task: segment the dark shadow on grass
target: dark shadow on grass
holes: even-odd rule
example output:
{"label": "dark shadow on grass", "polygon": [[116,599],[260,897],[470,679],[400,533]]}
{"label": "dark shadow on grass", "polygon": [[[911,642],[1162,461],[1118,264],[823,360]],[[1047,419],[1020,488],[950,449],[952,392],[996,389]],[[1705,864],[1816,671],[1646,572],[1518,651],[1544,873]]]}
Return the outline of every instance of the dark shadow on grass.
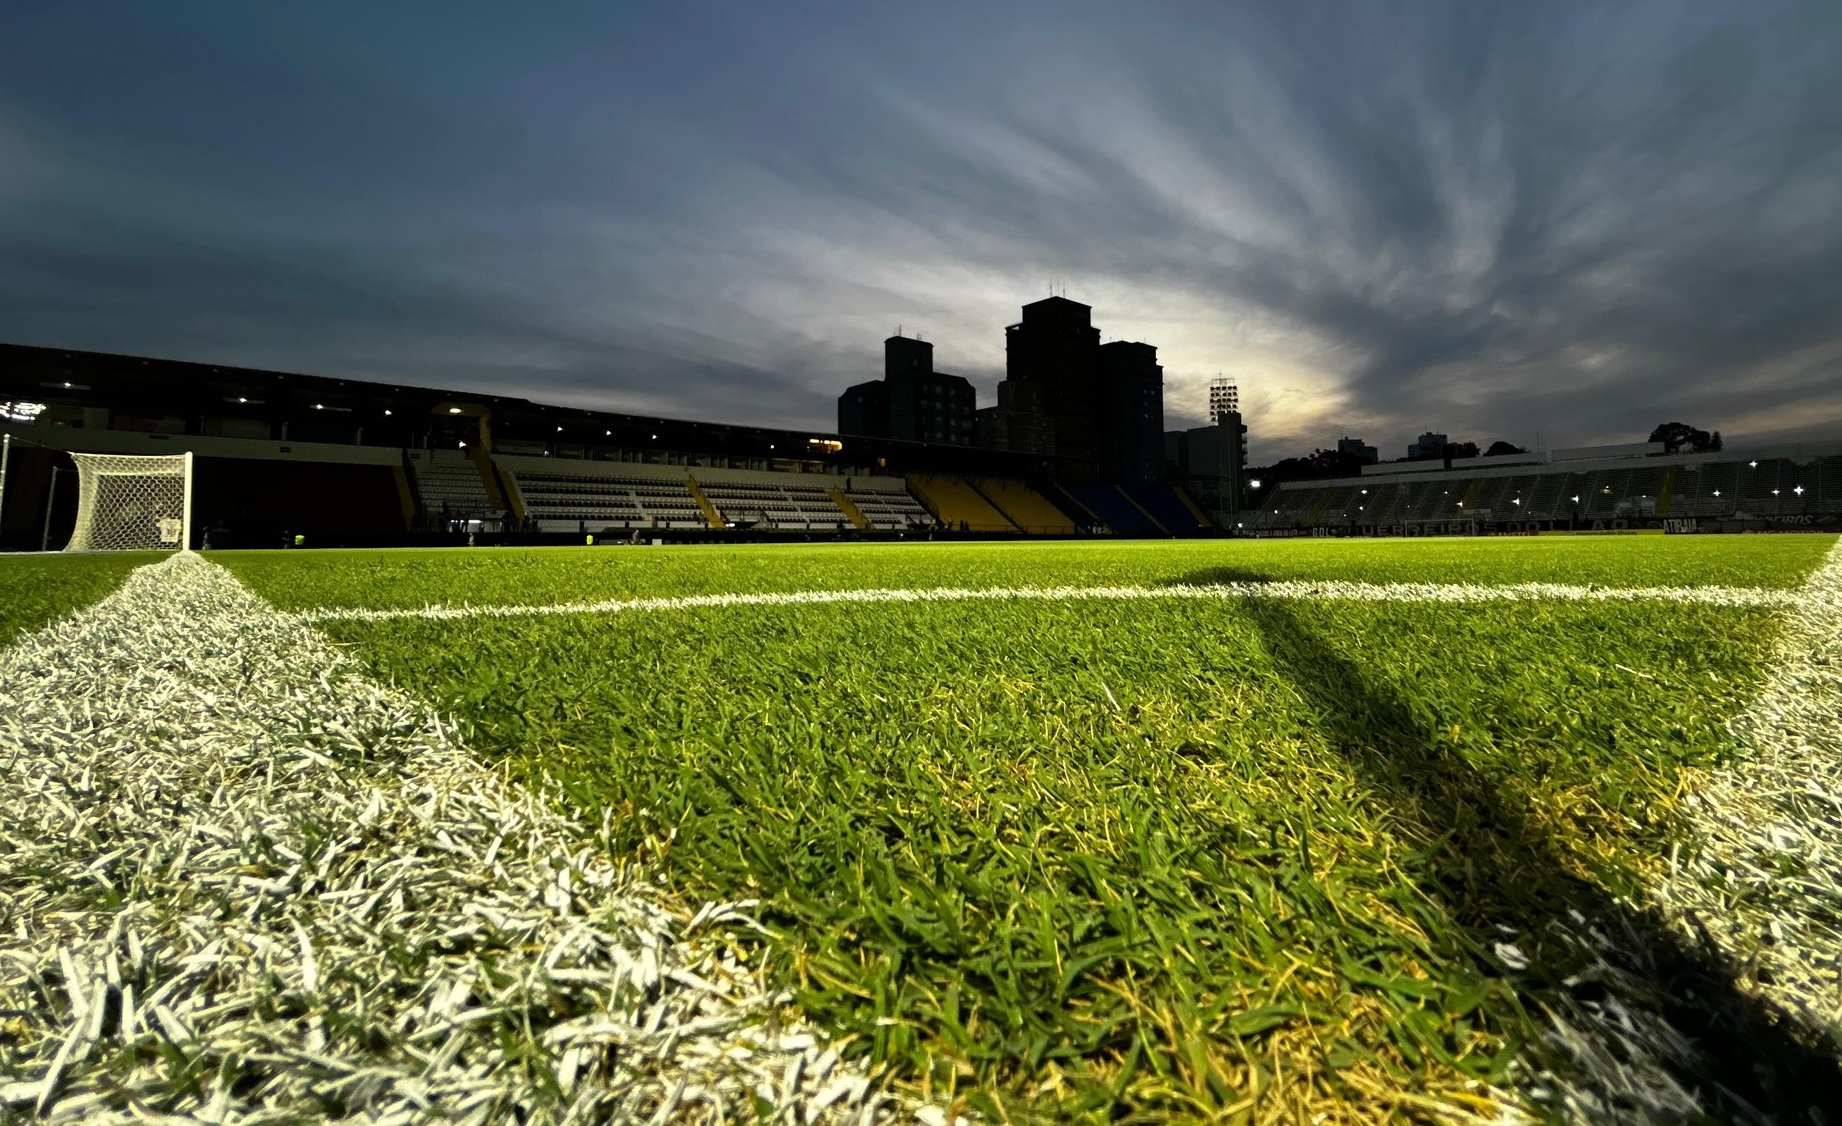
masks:
{"label": "dark shadow on grass", "polygon": [[[1620,1117],[1655,1118],[1659,1110],[1619,1092],[1621,1068],[1635,1071],[1649,1054],[1719,1122],[1842,1123],[1842,1073],[1835,1044],[1789,1013],[1742,991],[1733,966],[1707,942],[1685,941],[1654,911],[1634,908],[1570,872],[1555,841],[1464,758],[1430,738],[1404,702],[1300,621],[1296,606],[1280,599],[1251,598],[1240,603],[1278,669],[1307,702],[1328,741],[1399,818],[1440,842],[1427,851],[1425,888],[1464,926],[1476,955],[1493,973],[1506,973],[1489,953],[1511,930],[1529,965],[1508,974],[1520,995],[1561,1016],[1592,1040],[1589,1057],[1614,1061],[1611,1067],[1583,1067],[1552,1043],[1542,1049],[1559,1069],[1612,1103]],[[1271,581],[1266,575],[1212,568],[1175,581],[1188,584]],[[1637,1031],[1624,1024],[1609,999],[1638,1014]]]}

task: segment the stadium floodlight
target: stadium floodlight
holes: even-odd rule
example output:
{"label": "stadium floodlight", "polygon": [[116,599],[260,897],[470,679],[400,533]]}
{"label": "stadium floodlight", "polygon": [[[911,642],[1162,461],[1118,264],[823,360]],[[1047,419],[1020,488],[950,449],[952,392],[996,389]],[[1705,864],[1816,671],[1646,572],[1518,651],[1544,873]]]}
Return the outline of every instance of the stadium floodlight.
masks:
{"label": "stadium floodlight", "polygon": [[144,456],[72,453],[78,473],[78,508],[73,532],[65,551],[190,550],[192,515],[193,455],[189,452],[173,455]]}

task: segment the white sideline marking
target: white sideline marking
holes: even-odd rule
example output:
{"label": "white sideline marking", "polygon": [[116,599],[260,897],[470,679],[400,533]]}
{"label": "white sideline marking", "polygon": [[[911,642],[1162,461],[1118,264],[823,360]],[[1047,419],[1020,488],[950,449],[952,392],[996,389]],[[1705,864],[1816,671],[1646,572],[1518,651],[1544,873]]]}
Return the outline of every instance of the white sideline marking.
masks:
{"label": "white sideline marking", "polygon": [[1650,601],[1737,607],[1788,607],[1798,605],[1800,592],[1746,587],[1612,587],[1543,583],[1501,585],[1288,581],[1143,586],[872,589],[737,593],[518,605],[433,605],[415,608],[324,607],[300,612],[295,616],[307,622],[345,621],[446,620],[486,617],[629,613],[723,607],[871,603],[915,603],[979,601],[1204,600],[1271,599],[1427,603],[1531,602],[1538,601],[1631,602]]}
{"label": "white sideline marking", "polygon": [[165,1122],[605,1122],[733,1120],[745,1114],[818,1126],[880,1123],[914,1102],[897,1103],[800,1021],[731,940],[753,928],[743,902],[681,910],[647,871],[608,856],[606,834],[479,763],[439,714],[376,680],[318,633],[274,609],[196,553],[133,570],[117,593],[0,649],[0,856],[6,936],[0,939],[0,1008],[9,1022],[0,1085],[0,1121],[143,1123],[158,1106]]}
{"label": "white sideline marking", "polygon": [[[1683,833],[1669,854],[1667,867],[1650,887],[1650,899],[1691,948],[1709,940],[1740,974],[1738,988],[1765,996],[1832,1043],[1842,1029],[1842,828],[1842,548],[1839,541],[1803,587],[1791,594],[1763,691],[1729,726],[1744,756],[1720,770],[1682,803]],[[1682,1087],[1676,1076],[1695,1074],[1701,1057],[1641,994],[1618,984],[1622,973],[1602,962],[1580,973],[1580,980],[1602,980],[1611,991],[1599,1000],[1562,994],[1550,1014],[1552,1043],[1570,1056],[1581,1074],[1537,1076],[1553,1093],[1561,1121],[1701,1121],[1708,1116],[1702,1093]],[[1604,949],[1613,942],[1578,918],[1574,941],[1591,934]]]}
{"label": "white sideline marking", "polygon": [[1686,804],[1690,829],[1657,890],[1658,898],[1711,935],[1740,962],[1769,972],[1755,974],[1759,990],[1832,1035],[1842,1034],[1842,834],[1842,540],[1838,542],[1799,594],[1799,606],[1787,616],[1768,680],[1757,701],[1730,726],[1748,756],[1721,771]]}

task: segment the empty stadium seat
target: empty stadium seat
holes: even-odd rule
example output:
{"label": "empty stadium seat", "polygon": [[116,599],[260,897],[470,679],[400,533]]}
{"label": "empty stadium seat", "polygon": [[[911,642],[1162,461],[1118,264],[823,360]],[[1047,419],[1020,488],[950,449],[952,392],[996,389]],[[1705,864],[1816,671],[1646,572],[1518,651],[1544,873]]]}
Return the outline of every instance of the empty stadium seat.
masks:
{"label": "empty stadium seat", "polygon": [[1021,529],[962,478],[942,475],[915,474],[909,478],[910,485],[934,510],[943,524],[950,528],[976,532],[1013,532]]}
{"label": "empty stadium seat", "polygon": [[846,496],[869,522],[871,528],[879,530],[902,530],[928,527],[934,524],[934,520],[925,507],[905,490],[875,489],[866,486],[843,490]]}
{"label": "empty stadium seat", "polygon": [[583,528],[682,529],[707,527],[707,523],[684,485],[655,478],[625,478],[566,471],[509,471],[529,517],[542,531],[576,531]]}
{"label": "empty stadium seat", "polygon": [[1122,486],[1123,490],[1167,531],[1174,535],[1192,534],[1204,528],[1189,507],[1177,496],[1172,486],[1142,484]]}
{"label": "empty stadium seat", "polygon": [[780,485],[699,480],[699,487],[726,522],[778,530],[841,530],[852,526],[846,514],[829,496],[830,485],[813,484],[801,481]]}
{"label": "empty stadium seat", "polygon": [[1018,480],[1002,478],[973,478],[967,482],[1024,532],[1035,534],[1072,534],[1076,529],[1074,520],[1042,495]]}
{"label": "empty stadium seat", "polygon": [[452,519],[494,517],[500,515],[491,503],[480,467],[463,452],[456,450],[410,450],[407,456],[414,476],[417,493],[425,510],[433,517],[447,516]]}
{"label": "empty stadium seat", "polygon": [[1155,536],[1165,534],[1113,485],[1074,484],[1064,486],[1064,491],[1105,523],[1114,534],[1126,536]]}

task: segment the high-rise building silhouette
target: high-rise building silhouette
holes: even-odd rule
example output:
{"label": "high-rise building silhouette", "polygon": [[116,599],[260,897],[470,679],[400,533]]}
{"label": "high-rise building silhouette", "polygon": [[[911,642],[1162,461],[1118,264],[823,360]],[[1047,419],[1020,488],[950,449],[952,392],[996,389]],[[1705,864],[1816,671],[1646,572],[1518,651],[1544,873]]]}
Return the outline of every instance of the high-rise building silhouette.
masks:
{"label": "high-rise building silhouette", "polygon": [[1101,346],[1099,330],[1091,323],[1091,307],[1057,295],[1022,306],[1022,320],[1006,327],[1006,378],[998,387],[998,405],[979,412],[980,443],[996,448],[1055,457],[1064,473],[1074,477],[1124,482],[1162,479],[1162,369],[1150,344],[1120,341]]}
{"label": "high-rise building silhouette", "polygon": [[1218,527],[1229,528],[1237,523],[1235,517],[1247,507],[1250,483],[1247,477],[1247,429],[1238,411],[1229,410],[1213,411],[1214,421],[1208,426],[1164,434],[1164,457],[1167,474],[1184,488]]}
{"label": "high-rise building silhouette", "polygon": [[839,397],[839,430],[840,434],[954,445],[973,445],[976,391],[965,378],[933,370],[933,343],[898,335],[885,339],[885,378],[851,386]]}
{"label": "high-rise building silhouette", "polygon": [[838,429],[840,434],[877,438],[889,438],[889,397],[887,384],[880,379],[851,386],[838,398]]}
{"label": "high-rise building silhouette", "polygon": [[1428,459],[1440,457],[1448,444],[1448,436],[1443,433],[1437,433],[1428,431],[1421,434],[1416,442],[1408,447],[1408,459]]}
{"label": "high-rise building silhouette", "polygon": [[1342,454],[1353,455],[1360,460],[1362,464],[1377,464],[1379,460],[1379,451],[1377,447],[1366,444],[1361,438],[1346,437],[1338,440],[1337,447],[1338,452]]}
{"label": "high-rise building silhouette", "polygon": [[1116,341],[1100,345],[1098,375],[1094,397],[1094,437],[1097,466],[1101,479],[1118,482],[1149,482],[1163,479],[1163,447],[1162,370],[1154,346],[1138,342]]}

